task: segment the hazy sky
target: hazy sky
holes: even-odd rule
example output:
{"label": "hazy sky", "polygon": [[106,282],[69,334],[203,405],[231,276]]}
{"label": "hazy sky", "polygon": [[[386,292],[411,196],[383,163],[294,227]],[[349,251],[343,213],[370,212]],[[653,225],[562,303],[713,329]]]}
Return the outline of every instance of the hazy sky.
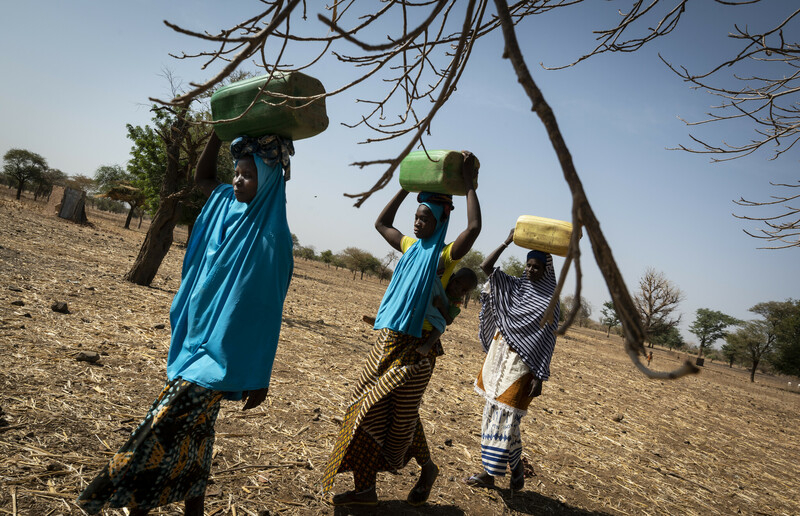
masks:
{"label": "hazy sky", "polygon": [[[709,2],[690,3],[682,25],[666,39],[632,54],[601,56],[564,71],[547,71],[537,65],[563,65],[593,46],[591,31],[606,26],[628,2],[598,2],[528,20],[517,27],[527,62],[557,118],[590,201],[631,292],[648,266],[661,271],[684,292],[682,330],[686,340],[696,340],[685,330],[699,307],[712,308],[746,320],[754,316],[747,309],[759,302],[800,297],[799,248],[777,251],[755,249],[763,244],[742,231],[761,227],[732,217],[732,213],[757,216],[769,213],[737,207],[733,199],[765,200],[781,192],[768,182],[797,183],[798,151],[771,162],[768,151],[722,164],[710,164],[708,157],[667,149],[689,141],[690,128],[678,119],[701,120],[720,100],[686,85],[659,60],[658,56],[701,72],[732,53],[727,36],[737,22],[758,30],[792,12],[790,2],[768,0],[756,8],[721,8]],[[164,18],[192,29],[215,32],[230,22],[252,16],[262,5],[238,3],[235,13],[215,1],[138,2],[38,1],[8,3],[0,23],[1,64],[7,78],[0,82],[0,152],[21,147],[44,155],[50,166],[71,174],[93,175],[98,166],[127,163],[130,147],[124,124],[145,125],[151,120],[148,97],[170,97],[163,70],[169,70],[184,83],[204,80],[211,72],[200,70],[200,62],[177,61],[167,54],[196,50],[195,43],[163,26]],[[528,214],[570,220],[570,194],[540,122],[535,117],[496,35],[479,40],[457,91],[437,117],[426,140],[427,148],[470,149],[481,159],[478,194],[483,208],[483,230],[474,248],[488,254],[505,237],[519,215]],[[382,172],[379,167],[361,170],[348,165],[355,161],[393,156],[407,144],[407,138],[380,146],[359,144],[366,134],[340,125],[356,122],[364,106],[355,102],[356,96],[380,97],[384,84],[374,81],[354,92],[327,100],[330,128],[319,136],[296,142],[292,179],[287,186],[290,226],[303,245],[312,245],[318,251],[358,246],[382,258],[391,250],[373,228],[374,218],[399,187],[397,180],[357,210],[343,194],[367,190]],[[595,319],[610,296],[594,261],[587,237],[582,240],[584,296],[591,302]],[[329,58],[307,70],[331,91],[350,81],[355,71]],[[753,136],[750,126],[714,124],[693,132],[716,142],[744,143]],[[457,199],[449,234],[450,241],[466,225],[464,199]],[[414,203],[409,199],[399,213],[397,227],[410,235]],[[307,21],[295,20],[293,27],[306,31],[325,31],[313,15]],[[285,62],[301,63],[306,55],[290,47]],[[525,250],[511,248],[503,255],[524,258]],[[353,45],[340,47],[356,53]]]}

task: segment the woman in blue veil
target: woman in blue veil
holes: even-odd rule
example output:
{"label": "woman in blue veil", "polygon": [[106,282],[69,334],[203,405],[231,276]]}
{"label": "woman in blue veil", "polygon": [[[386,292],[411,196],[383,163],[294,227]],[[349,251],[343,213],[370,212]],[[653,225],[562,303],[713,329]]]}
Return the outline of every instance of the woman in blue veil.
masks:
{"label": "woman in blue veil", "polygon": [[245,400],[244,410],[258,406],[266,397],[279,336],[283,305],[293,270],[292,241],[286,217],[285,181],[289,176],[289,157],[293,152],[292,141],[269,135],[258,139],[236,138],[230,148],[235,161],[235,175],[232,184],[220,184],[216,177],[216,162],[221,142],[213,132],[198,162],[194,183],[208,198],[194,225],[185,254],[179,290],[170,309],[171,341],[167,364],[167,382],[143,420],[112,459],[81,494],[78,501],[89,514],[97,514],[105,505],[131,508],[131,515],[144,516],[152,508],[184,500],[186,515],[202,515],[214,441],[214,427],[222,399]]}

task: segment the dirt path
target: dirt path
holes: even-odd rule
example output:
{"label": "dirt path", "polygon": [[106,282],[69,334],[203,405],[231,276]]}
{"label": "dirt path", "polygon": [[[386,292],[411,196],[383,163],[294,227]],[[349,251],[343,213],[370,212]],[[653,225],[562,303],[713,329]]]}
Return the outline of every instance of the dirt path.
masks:
{"label": "dirt path", "polygon": [[[590,330],[575,329],[557,343],[550,380],[522,423],[525,455],[536,471],[524,490],[511,496],[505,479],[492,491],[468,488],[461,480],[480,469],[479,432],[482,403],[471,387],[483,357],[476,338],[479,305],[471,305],[442,339],[447,354],[441,358],[423,402],[422,414],[440,475],[428,505],[415,510],[403,502],[418,473],[413,463],[396,475],[380,474],[378,488],[381,514],[800,514],[796,487],[800,472],[800,393],[789,391],[785,381],[764,376],[751,385],[745,371],[712,363],[698,376],[671,382],[649,381],[633,369],[618,340]],[[14,201],[3,191],[0,204],[0,514],[40,515],[79,514],[74,498],[137,424],[163,383],[169,336],[168,309],[179,282],[183,248],[174,246],[150,289],[122,282],[147,230],[123,230],[124,217],[87,213],[95,227],[81,227],[42,213],[40,203]],[[252,412],[241,412],[237,403],[224,404],[217,428],[217,443],[206,514],[370,514],[376,511],[335,510],[319,500],[319,483],[346,401],[375,335],[360,318],[374,314],[386,285],[314,262],[298,261],[285,309],[284,323],[268,404]],[[681,358],[656,348],[653,367],[673,369]],[[75,360],[81,350],[102,353],[97,365]],[[352,487],[350,475],[339,475],[336,491]],[[69,315],[51,311],[54,301],[68,302]],[[178,506],[169,506],[152,514],[182,514]]]}

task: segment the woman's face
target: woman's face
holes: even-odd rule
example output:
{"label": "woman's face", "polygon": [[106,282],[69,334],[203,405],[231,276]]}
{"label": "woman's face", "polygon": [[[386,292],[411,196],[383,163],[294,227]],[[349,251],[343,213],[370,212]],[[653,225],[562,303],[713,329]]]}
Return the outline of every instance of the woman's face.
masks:
{"label": "woman's face", "polygon": [[248,203],[252,201],[257,193],[258,183],[258,175],[256,166],[252,157],[248,156],[238,160],[235,170],[235,174],[232,181],[235,196],[238,202]]}
{"label": "woman's face", "polygon": [[437,222],[431,210],[427,206],[420,204],[416,211],[413,230],[416,238],[421,239],[425,239],[431,237],[435,231]]}
{"label": "woman's face", "polygon": [[546,264],[544,264],[539,260],[535,258],[531,258],[527,260],[523,274],[523,277],[527,279],[532,282],[535,282],[541,279],[544,275],[546,268]]}

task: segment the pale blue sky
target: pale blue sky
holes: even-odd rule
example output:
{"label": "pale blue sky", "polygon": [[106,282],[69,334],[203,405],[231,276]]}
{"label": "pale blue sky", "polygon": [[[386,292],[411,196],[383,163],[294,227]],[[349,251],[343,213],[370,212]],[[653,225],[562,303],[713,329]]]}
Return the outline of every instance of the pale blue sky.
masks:
{"label": "pale blue sky", "polygon": [[[688,141],[689,129],[677,117],[700,120],[719,99],[689,88],[658,60],[657,54],[697,71],[719,61],[728,42],[725,37],[736,21],[754,26],[788,14],[790,3],[774,0],[754,8],[721,9],[708,2],[690,4],[684,25],[664,40],[633,54],[601,56],[564,71],[545,71],[537,64],[562,65],[592,46],[591,31],[615,15],[619,2],[599,3],[532,19],[519,26],[520,39],[529,67],[555,113],[589,197],[629,288],[634,291],[647,266],[661,271],[686,293],[681,306],[684,338],[695,340],[685,329],[701,307],[719,310],[740,318],[752,318],[747,309],[758,302],[800,297],[799,248],[779,251],[756,250],[763,243],[744,235],[742,228],[758,229],[759,225],[735,219],[730,213],[763,215],[734,205],[732,199],[764,200],[777,192],[768,181],[796,183],[798,151],[771,162],[767,152],[722,164],[710,164],[708,157],[666,149]],[[260,4],[225,11],[218,2],[161,2],[142,0],[122,3],[35,1],[6,4],[0,26],[1,62],[7,80],[0,82],[0,153],[19,146],[45,156],[50,166],[71,174],[92,175],[100,165],[127,163],[130,147],[124,124],[144,125],[150,121],[148,96],[170,97],[162,71],[168,68],[185,83],[208,77],[197,62],[178,62],[167,55],[192,49],[193,42],[162,25],[163,18],[193,29],[213,31],[257,11]],[[475,248],[487,254],[503,239],[521,213],[570,220],[570,195],[541,124],[534,115],[508,61],[500,59],[503,48],[498,36],[479,41],[456,93],[434,121],[428,148],[471,149],[482,161],[478,193],[482,204],[484,226]],[[290,226],[302,244],[337,251],[351,245],[363,248],[380,257],[390,250],[372,227],[376,215],[398,188],[397,180],[358,209],[341,193],[367,190],[383,170],[350,168],[350,162],[393,155],[406,145],[407,139],[378,146],[358,145],[365,133],[344,128],[340,123],[357,121],[358,106],[348,94],[328,100],[329,130],[314,138],[296,142],[292,181],[288,185]],[[588,238],[582,240],[584,295],[593,305],[593,319],[610,297],[594,262]],[[354,72],[329,59],[308,70],[331,90],[349,81]],[[696,132],[710,139],[741,142],[751,138],[750,127],[713,125]],[[458,199],[449,232],[451,240],[466,222],[463,200]],[[398,215],[398,228],[410,234],[414,204],[409,200]],[[301,30],[314,31],[320,24],[311,16],[307,22],[294,21]],[[357,92],[365,96],[381,86],[374,82]],[[303,62],[297,50],[290,50],[288,61]],[[505,253],[522,258],[526,251],[516,248]]]}

